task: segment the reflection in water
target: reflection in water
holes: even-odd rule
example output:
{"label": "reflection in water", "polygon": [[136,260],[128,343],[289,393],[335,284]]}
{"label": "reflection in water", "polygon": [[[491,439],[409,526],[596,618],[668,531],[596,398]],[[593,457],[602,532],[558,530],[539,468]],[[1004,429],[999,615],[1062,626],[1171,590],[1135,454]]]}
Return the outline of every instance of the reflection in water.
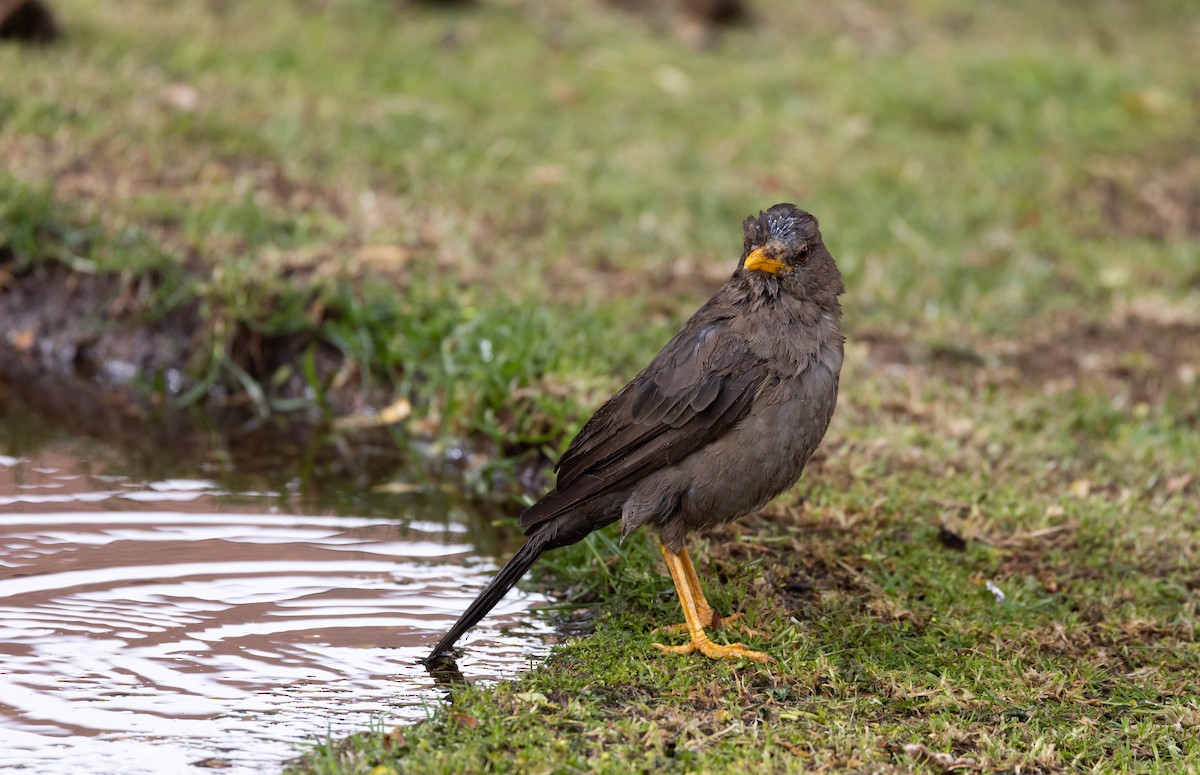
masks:
{"label": "reflection in water", "polygon": [[[45,456],[34,462],[0,455],[0,769],[24,765],[35,772],[211,772],[197,763],[219,759],[226,772],[269,772],[299,752],[298,743],[363,729],[380,716],[421,719],[439,694],[417,660],[489,579],[496,567],[473,559],[465,528],[415,521],[403,525],[385,518],[305,516],[275,513],[221,513],[231,506],[210,481],[174,480],[146,483],[122,477],[72,474],[69,461]],[[536,598],[511,595],[475,636],[489,645],[470,649],[460,666],[468,679],[510,674],[542,650],[535,635],[544,628],[519,616]],[[258,500],[264,511],[280,500],[266,493]],[[500,634],[495,626],[520,622],[517,632]],[[236,501],[240,512],[252,511],[243,492]]]}

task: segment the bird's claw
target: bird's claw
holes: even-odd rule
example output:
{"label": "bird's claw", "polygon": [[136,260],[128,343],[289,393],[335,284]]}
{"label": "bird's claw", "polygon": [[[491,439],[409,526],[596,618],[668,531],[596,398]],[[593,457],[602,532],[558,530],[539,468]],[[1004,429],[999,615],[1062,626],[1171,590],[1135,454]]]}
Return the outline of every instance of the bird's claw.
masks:
{"label": "bird's claw", "polygon": [[684,654],[691,653],[698,650],[705,655],[714,659],[734,659],[745,658],[764,663],[769,663],[773,661],[770,656],[762,652],[752,650],[741,643],[737,643],[726,645],[714,643],[705,637],[701,639],[694,639],[685,644],[673,646],[657,643],[652,644],[654,648],[667,653]]}

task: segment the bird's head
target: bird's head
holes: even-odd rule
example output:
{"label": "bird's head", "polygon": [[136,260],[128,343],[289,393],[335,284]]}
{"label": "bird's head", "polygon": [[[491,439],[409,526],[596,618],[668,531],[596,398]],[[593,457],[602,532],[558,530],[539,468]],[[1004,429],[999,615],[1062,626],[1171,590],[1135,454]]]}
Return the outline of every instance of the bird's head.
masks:
{"label": "bird's head", "polygon": [[744,221],[744,252],[738,271],[756,285],[769,286],[775,281],[793,296],[811,299],[820,303],[836,303],[836,297],[845,291],[842,280],[833,258],[825,247],[815,217],[791,204],[781,203]]}

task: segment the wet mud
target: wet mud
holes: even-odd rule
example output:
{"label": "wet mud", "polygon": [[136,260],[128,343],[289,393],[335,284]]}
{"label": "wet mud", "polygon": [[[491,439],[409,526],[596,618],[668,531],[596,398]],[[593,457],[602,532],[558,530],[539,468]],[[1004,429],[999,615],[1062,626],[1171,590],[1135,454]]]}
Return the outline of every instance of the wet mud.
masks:
{"label": "wet mud", "polygon": [[[245,392],[196,374],[197,352],[214,334],[203,330],[199,299],[191,298],[164,309],[156,296],[171,292],[168,281],[150,276],[130,282],[116,275],[76,271],[57,261],[45,261],[19,272],[0,253],[0,376],[30,401],[56,416],[78,417],[88,423],[92,416],[117,409],[125,419],[180,423],[192,406],[228,424],[250,421],[265,414]],[[310,332],[274,337],[247,330],[231,331],[230,365],[261,385],[270,382],[270,399],[312,403],[309,413],[295,413],[289,419],[293,425],[318,423],[321,417],[300,359],[311,357],[316,380],[325,386],[345,363],[338,351],[315,340]],[[361,406],[366,397],[349,384],[324,390],[321,398],[332,414],[347,414]],[[284,366],[294,366],[286,379],[277,378]]]}
{"label": "wet mud", "polygon": [[[270,399],[293,402],[292,411],[267,411],[241,392],[219,381],[205,387],[193,368],[196,350],[206,339],[194,299],[156,313],[146,295],[161,291],[153,277],[131,286],[118,277],[76,271],[56,261],[42,262],[17,274],[0,247],[0,417],[33,413],[78,433],[123,445],[132,457],[164,454],[175,460],[210,461],[219,458],[227,468],[261,471],[296,464],[331,478],[351,478],[360,482],[380,479],[406,464],[412,449],[402,428],[369,423],[334,428],[333,418],[355,416],[387,404],[390,397],[362,389],[355,380],[333,380],[346,365],[343,355],[302,332],[289,337],[266,337],[251,331],[233,331],[232,364],[251,379],[270,388]],[[306,363],[324,387],[320,402],[312,400],[312,389],[305,375]],[[453,474],[444,460],[425,461],[426,475]],[[291,375],[288,379],[272,378],[283,370]],[[200,392],[196,400],[185,400],[188,392]]]}

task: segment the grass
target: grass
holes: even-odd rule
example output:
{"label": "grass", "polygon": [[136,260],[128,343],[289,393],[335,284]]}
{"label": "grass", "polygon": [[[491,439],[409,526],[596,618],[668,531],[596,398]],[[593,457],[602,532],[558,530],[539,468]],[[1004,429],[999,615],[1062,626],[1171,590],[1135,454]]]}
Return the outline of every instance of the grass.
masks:
{"label": "grass", "polygon": [[[509,686],[452,688],[447,705],[416,729],[385,730],[328,748],[298,772],[446,772],[473,771],[729,771],[744,767],[886,771],[1180,771],[1194,767],[1200,756],[1197,630],[1200,622],[1195,558],[1200,550],[1194,512],[1196,433],[1151,413],[1114,424],[1108,399],[1072,395],[1018,399],[1010,392],[982,402],[969,430],[945,407],[961,407],[963,388],[945,374],[916,377],[930,404],[920,422],[905,418],[835,438],[802,492],[702,543],[695,552],[712,598],[724,611],[741,610],[763,635],[747,641],[776,658],[770,667],[663,656],[652,650],[652,624],[679,621],[678,608],[649,538],[635,538],[620,552],[608,534],[546,559],[550,578],[593,634],[568,641],[543,665]],[[840,417],[844,429],[872,410],[853,400]],[[950,549],[939,535],[943,527],[966,539],[966,551]],[[1037,434],[1013,430],[1033,415],[1046,424]],[[870,368],[860,364],[847,376],[866,381]],[[898,377],[855,394],[898,387]],[[896,450],[872,448],[881,436],[892,439]],[[999,602],[984,582],[1004,592]]]}
{"label": "grass", "polygon": [[[775,665],[718,664],[651,653],[651,626],[679,618],[650,539],[637,536],[619,552],[607,534],[546,558],[546,579],[595,632],[567,643],[514,684],[459,687],[426,724],[322,746],[298,772],[819,769],[881,771],[1185,771],[1200,767],[1198,611],[1200,297],[1197,8],[1191,2],[967,5],[938,0],[905,5],[757,2],[759,25],[729,32],[700,53],[638,19],[593,3],[486,2],[462,12],[351,2],[127,4],[61,0],[67,42],[49,49],[0,48],[0,239],[13,283],[48,259],[133,284],[154,276],[143,312],[151,317],[190,302],[201,314],[194,384],[259,385],[269,410],[274,373],[237,374],[240,336],[306,336],[335,352],[360,391],[411,400],[410,436],[489,449],[495,467],[551,457],[592,407],[635,372],[734,266],[742,216],[783,200],[816,212],[845,276],[848,349],[840,407],[820,456],[794,494],[696,547],[713,600],[746,614]],[[486,495],[498,480],[477,470],[464,485]],[[313,403],[337,376],[312,371]],[[966,540],[962,552],[938,538],[944,528]],[[529,493],[509,483],[504,499]]]}

